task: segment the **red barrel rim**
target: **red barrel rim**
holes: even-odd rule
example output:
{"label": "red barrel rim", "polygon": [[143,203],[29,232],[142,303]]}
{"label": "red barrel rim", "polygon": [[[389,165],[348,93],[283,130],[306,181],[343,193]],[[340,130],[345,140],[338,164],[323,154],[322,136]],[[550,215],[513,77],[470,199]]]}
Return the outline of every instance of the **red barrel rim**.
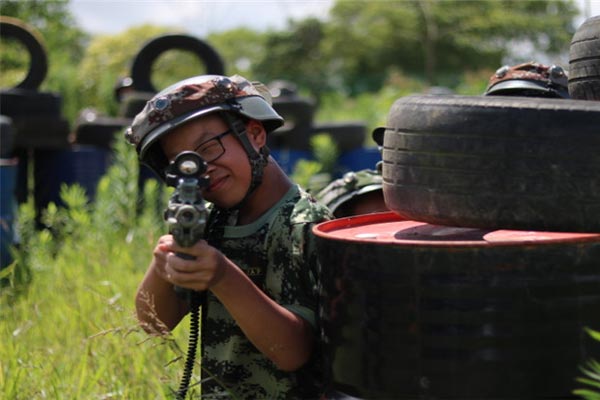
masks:
{"label": "red barrel rim", "polygon": [[313,229],[314,234],[319,238],[358,243],[404,246],[453,247],[469,247],[512,246],[555,244],[569,242],[600,242],[600,233],[556,232],[481,229],[434,225],[419,221],[405,220],[393,212],[383,212],[336,219],[318,224]]}

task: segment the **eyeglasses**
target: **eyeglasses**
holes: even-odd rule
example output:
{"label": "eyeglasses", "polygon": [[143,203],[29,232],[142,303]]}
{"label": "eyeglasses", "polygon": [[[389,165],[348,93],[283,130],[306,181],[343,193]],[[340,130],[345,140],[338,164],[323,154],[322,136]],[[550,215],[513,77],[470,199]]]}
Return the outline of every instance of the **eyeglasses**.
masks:
{"label": "eyeglasses", "polygon": [[225,153],[225,149],[222,143],[221,139],[228,134],[231,133],[231,129],[228,130],[214,137],[203,142],[197,146],[194,150],[197,153],[203,158],[205,162],[209,163],[214,161],[221,157]]}

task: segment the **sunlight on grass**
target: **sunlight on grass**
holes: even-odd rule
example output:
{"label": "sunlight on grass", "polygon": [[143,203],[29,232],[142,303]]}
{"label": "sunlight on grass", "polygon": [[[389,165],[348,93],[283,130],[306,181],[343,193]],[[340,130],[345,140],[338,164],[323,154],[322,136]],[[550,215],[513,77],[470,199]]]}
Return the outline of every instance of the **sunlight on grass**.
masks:
{"label": "sunlight on grass", "polygon": [[[0,297],[0,399],[167,399],[178,386],[183,367],[183,356],[187,343],[189,322],[184,321],[171,337],[151,337],[139,328],[134,311],[135,290],[147,267],[155,241],[164,230],[156,202],[164,201],[158,186],[153,180],[146,185],[147,205],[140,212],[136,211],[138,199],[136,181],[137,166],[134,154],[127,148],[117,146],[117,161],[100,184],[96,203],[88,204],[83,191],[77,186],[63,188],[62,196],[67,208],[49,207],[44,219],[45,229],[34,229],[34,215],[32,202],[21,206],[18,217],[23,239],[14,265],[2,282]],[[30,270],[30,279],[24,279],[18,271]]]}

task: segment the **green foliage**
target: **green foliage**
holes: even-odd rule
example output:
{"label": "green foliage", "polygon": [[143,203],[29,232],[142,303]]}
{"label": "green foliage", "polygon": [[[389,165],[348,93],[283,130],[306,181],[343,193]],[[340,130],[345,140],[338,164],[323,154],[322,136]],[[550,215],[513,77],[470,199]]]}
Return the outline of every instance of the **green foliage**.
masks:
{"label": "green foliage", "polygon": [[[575,394],[586,400],[600,400],[600,362],[595,360],[591,360],[586,363],[586,365],[580,369],[585,376],[577,379],[578,382],[586,385],[586,388],[578,389],[572,392]],[[587,333],[600,345],[600,332],[586,328]]]}
{"label": "green foliage", "polygon": [[[114,87],[118,79],[130,75],[133,61],[136,55],[148,41],[165,34],[176,33],[181,33],[179,29],[147,25],[143,25],[131,28],[117,35],[103,35],[93,38],[88,47],[76,75],[80,87],[85,101],[82,105],[95,108],[101,112],[113,116],[117,114],[119,106],[114,96]],[[158,90],[178,81],[191,76],[206,73],[206,68],[201,60],[195,55],[187,51],[172,49],[161,54],[150,67],[152,84]]]}
{"label": "green foliage", "polygon": [[30,58],[27,52],[27,50],[19,41],[10,38],[0,40],[0,71],[3,71],[0,75],[0,87],[5,88],[13,87],[26,78],[27,68],[30,62]]}
{"label": "green foliage", "polygon": [[325,185],[331,180],[339,153],[336,145],[332,138],[326,134],[312,136],[310,141],[315,160],[301,160],[295,165],[292,178],[298,184],[312,192]]}
{"label": "green foliage", "polygon": [[567,51],[574,29],[572,22],[577,11],[572,1],[506,1],[414,0],[397,2],[337,1],[331,12],[331,20],[327,26],[327,34],[322,44],[325,56],[329,59],[327,74],[343,78],[342,86],[354,94],[379,89],[385,80],[388,69],[393,67],[426,78],[431,85],[438,84],[440,74],[485,68],[497,68],[519,43],[531,43],[538,51],[551,54]]}
{"label": "green foliage", "polygon": [[[477,1],[448,0],[366,1],[336,1],[327,21],[311,18],[290,21],[285,30],[260,32],[245,28],[211,34],[206,40],[224,57],[227,74],[237,73],[266,82],[278,79],[287,79],[297,84],[301,92],[310,94],[319,104],[329,96],[344,96],[351,107],[364,103],[356,97],[365,93],[377,93],[399,74],[415,81],[423,81],[422,86],[446,86],[458,92],[465,92],[465,76],[469,73],[476,77],[478,71],[493,71],[504,63],[528,61],[532,54],[556,55],[567,52],[574,29],[573,20],[577,13],[573,0]],[[50,72],[43,89],[55,91],[62,95],[64,112],[68,120],[73,121],[81,109],[91,107],[109,115],[116,115],[119,107],[112,93],[117,78],[130,74],[130,64],[144,42],[164,33],[178,32],[178,28],[143,25],[116,35],[89,37],[76,26],[68,10],[66,1],[33,0],[29,1],[2,0],[2,14],[19,18],[37,28],[47,46],[50,62]],[[185,77],[203,73],[204,65],[192,55],[178,50],[172,50],[163,54],[152,67],[152,79],[155,87],[159,89]],[[0,82],[16,79],[23,70],[14,67],[28,62],[13,44],[3,45],[0,62],[3,72]],[[477,94],[482,93],[488,77],[480,75]],[[525,55],[519,53],[525,44],[530,45]],[[381,121],[377,115],[368,119]]]}
{"label": "green foliage", "polygon": [[68,1],[62,0],[47,1],[43,0],[2,0],[1,7],[2,15],[16,18],[38,31],[41,43],[45,46],[48,55],[50,67],[54,64],[59,68],[71,62],[75,62],[81,59],[88,36],[78,27],[68,9]]}
{"label": "green foliage", "polygon": [[237,28],[228,31],[210,34],[206,41],[222,56],[226,69],[226,74],[230,75],[239,74],[251,79],[260,79],[256,72],[259,61],[265,58],[268,48],[266,44],[266,35],[247,28]]}
{"label": "green foliage", "polygon": [[331,88],[324,57],[321,50],[321,44],[325,36],[324,24],[316,19],[311,18],[296,22],[292,22],[289,30],[278,32],[271,32],[266,35],[266,42],[265,46],[268,51],[263,53],[263,58],[259,61],[254,69],[255,74],[259,80],[267,81],[275,79],[289,80],[302,87],[309,88],[312,95],[319,100],[322,93]]}
{"label": "green foliage", "polygon": [[316,119],[319,121],[346,121],[350,120],[359,121],[364,121],[367,125],[369,134],[376,127],[385,125],[388,112],[394,101],[401,97],[415,93],[420,93],[426,90],[425,84],[421,81],[407,76],[398,71],[394,71],[390,76],[383,87],[379,91],[372,93],[364,93],[351,97],[343,93],[337,92],[329,92],[322,97],[320,106],[317,112]]}
{"label": "green foliage", "polygon": [[[136,186],[137,166],[132,162],[135,158],[125,146],[117,145],[114,164],[100,184],[96,201],[90,204],[80,186],[63,187],[62,196],[65,207],[50,206],[43,218],[47,228],[35,229],[35,212],[32,202],[23,205],[17,214],[23,243],[17,253],[22,254],[5,274],[11,282],[0,291],[0,398],[7,399],[51,398],[56,399],[169,399],[179,382],[183,367],[183,354],[188,335],[186,321],[169,337],[150,337],[140,329],[134,316],[134,294],[148,264],[157,238],[166,230],[152,201],[163,201],[156,182],[146,184],[145,193],[148,197],[144,209],[136,216]],[[26,269],[32,272],[33,279],[26,280],[18,279],[17,275]]]}
{"label": "green foliage", "polygon": [[82,101],[79,105],[81,109],[88,107],[95,108],[103,113],[115,116],[118,110],[118,105],[113,92],[115,84],[119,78],[129,76],[131,64],[134,58],[145,42],[159,35],[167,33],[168,28],[145,25],[129,29],[120,34],[114,35],[98,35],[91,40],[79,65],[77,73],[73,75],[77,84],[81,91]]}
{"label": "green foliage", "polygon": [[138,204],[139,200],[138,191],[138,184],[139,166],[135,150],[121,138],[115,137],[113,141],[114,145],[114,160],[107,173],[100,181],[97,188],[94,221],[97,226],[111,229],[124,234],[136,224]]}

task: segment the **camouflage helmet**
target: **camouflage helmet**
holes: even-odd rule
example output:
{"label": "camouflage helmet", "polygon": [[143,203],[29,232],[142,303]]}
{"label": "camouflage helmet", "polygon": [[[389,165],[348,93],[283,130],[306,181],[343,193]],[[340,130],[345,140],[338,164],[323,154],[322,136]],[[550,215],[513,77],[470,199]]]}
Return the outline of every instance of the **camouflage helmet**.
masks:
{"label": "camouflage helmet", "polygon": [[[134,119],[131,126],[125,131],[125,137],[131,144],[136,146],[140,161],[155,171],[159,176],[163,177],[164,169],[169,163],[158,144],[159,139],[177,127],[193,119],[212,113],[234,114],[238,116],[260,121],[268,133],[283,125],[283,118],[271,107],[271,97],[268,89],[262,83],[249,81],[241,76],[202,75],[185,79],[170,86],[160,92],[147,102],[144,108]],[[242,131],[245,138],[245,130],[243,126],[233,131]],[[252,151],[247,144],[243,143],[247,153]],[[228,123],[232,123],[233,119],[229,118]]]}
{"label": "camouflage helmet", "polygon": [[487,89],[484,94],[487,95],[509,95],[537,97],[564,98],[570,98],[568,91],[568,80],[567,75],[563,68],[555,65],[547,66],[539,63],[531,62],[510,66],[506,65],[500,68],[490,77]]}
{"label": "camouflage helmet", "polygon": [[361,195],[376,191],[382,191],[382,176],[378,165],[378,170],[366,169],[354,172],[353,171],[345,173],[341,178],[335,180],[314,195],[316,199],[328,207],[334,215],[337,209],[344,204]]}

